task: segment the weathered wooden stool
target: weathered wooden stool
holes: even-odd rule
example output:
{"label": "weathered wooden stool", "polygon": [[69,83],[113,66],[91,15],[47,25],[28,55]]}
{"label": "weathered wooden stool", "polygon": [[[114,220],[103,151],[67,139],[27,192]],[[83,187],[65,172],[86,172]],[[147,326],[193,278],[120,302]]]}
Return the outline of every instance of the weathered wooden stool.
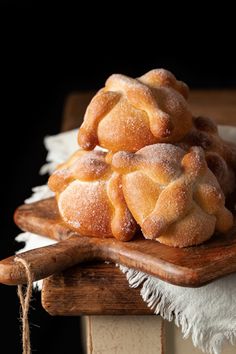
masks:
{"label": "weathered wooden stool", "polygon": [[[130,289],[125,277],[115,265],[102,263],[89,263],[76,266],[58,274],[52,276],[44,280],[42,294],[42,305],[50,315],[69,316],[82,316],[84,328],[83,334],[85,351],[89,354],[114,354],[140,353],[157,354],[163,354],[202,353],[193,347],[191,340],[183,341],[179,330],[172,324],[167,323],[158,316],[152,314],[140,297],[139,293],[140,289]],[[190,94],[190,103],[193,113],[212,117],[220,124],[236,125],[236,90],[226,90],[222,91],[212,90],[195,90]],[[95,92],[86,92],[84,93],[74,93],[68,96],[65,106],[62,124],[62,131],[78,128],[81,123],[86,107]],[[235,354],[235,348],[228,346],[223,353],[228,354]]]}

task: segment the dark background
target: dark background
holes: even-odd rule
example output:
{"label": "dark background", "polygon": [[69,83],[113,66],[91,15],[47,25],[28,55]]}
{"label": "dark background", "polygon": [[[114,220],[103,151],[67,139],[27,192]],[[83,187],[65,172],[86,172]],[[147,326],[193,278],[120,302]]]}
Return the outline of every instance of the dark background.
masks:
{"label": "dark background", "polygon": [[[137,16],[127,14],[124,5],[114,3],[110,17],[98,15],[93,5],[88,10],[57,8],[49,9],[48,6],[33,7],[29,1],[17,6],[7,1],[0,6],[0,69],[1,103],[0,119],[1,129],[1,218],[0,259],[4,258],[13,254],[20,247],[13,239],[19,232],[12,220],[13,210],[31,194],[31,187],[45,183],[47,178],[38,176],[39,167],[44,163],[46,152],[43,146],[43,136],[60,132],[63,104],[68,93],[77,90],[97,89],[103,86],[105,80],[112,72],[118,72],[133,76],[139,76],[152,68],[163,67],[170,70],[192,88],[236,88],[235,52],[234,47],[235,28],[229,17],[220,7],[220,17],[213,16],[216,22],[211,24],[203,9],[195,21],[190,14],[182,20],[175,12],[155,10],[148,6],[141,8]],[[40,353],[80,353],[79,318],[51,318],[40,306],[40,294],[35,294],[30,317],[32,332],[31,336],[33,351]],[[6,353],[20,353],[19,306],[16,294],[16,288],[0,285],[0,309],[2,328],[0,348],[7,348]],[[114,12],[118,13],[118,20],[114,19]],[[172,21],[171,12],[177,23]],[[144,19],[148,20],[146,25]]]}

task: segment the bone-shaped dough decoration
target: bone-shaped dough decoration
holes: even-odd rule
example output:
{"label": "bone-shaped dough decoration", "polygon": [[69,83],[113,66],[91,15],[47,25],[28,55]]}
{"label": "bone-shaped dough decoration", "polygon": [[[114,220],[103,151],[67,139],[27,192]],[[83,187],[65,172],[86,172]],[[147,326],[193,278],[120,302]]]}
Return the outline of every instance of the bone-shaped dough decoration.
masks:
{"label": "bone-shaped dough decoration", "polygon": [[127,207],[122,191],[121,180],[121,176],[117,173],[112,171],[110,165],[105,161],[106,153],[102,151],[96,151],[88,152],[80,150],[75,153],[51,175],[48,182],[49,186],[56,194],[59,211],[63,221],[72,229],[82,235],[100,237],[114,237],[122,241],[127,241],[132,238],[136,230],[136,223]]}
{"label": "bone-shaped dough decoration", "polygon": [[112,168],[118,173],[123,175],[122,180],[123,192],[128,206],[137,223],[141,226],[144,237],[157,240],[162,243],[173,246],[182,247],[197,245],[207,240],[214,234],[215,230],[223,233],[229,230],[233,224],[233,217],[230,211],[225,208],[225,197],[214,175],[208,168],[202,148],[193,146],[188,154],[179,147],[169,144],[156,144],[146,147],[135,153],[125,152],[117,152],[112,159]]}
{"label": "bone-shaped dough decoration", "polygon": [[79,130],[78,141],[81,147],[86,150],[92,150],[97,144],[109,150],[114,152],[122,150],[134,152],[147,145],[163,142],[173,143],[182,139],[190,130],[192,126],[192,115],[187,104],[188,88],[186,84],[176,79],[173,74],[166,70],[162,69],[155,69],[136,79],[124,75],[116,74],[111,75],[107,80],[104,88],[99,91],[92,100],[87,109],[85,114],[84,121]]}

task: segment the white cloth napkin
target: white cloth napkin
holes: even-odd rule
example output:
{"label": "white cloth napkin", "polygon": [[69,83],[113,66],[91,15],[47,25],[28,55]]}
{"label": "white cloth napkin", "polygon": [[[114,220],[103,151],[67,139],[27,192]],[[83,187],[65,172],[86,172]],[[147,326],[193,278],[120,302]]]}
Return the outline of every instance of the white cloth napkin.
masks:
{"label": "white cloth napkin", "polygon": [[[152,308],[154,313],[159,314],[165,319],[169,321],[174,320],[176,325],[181,327],[184,339],[192,335],[193,345],[200,348],[205,352],[213,354],[220,354],[223,343],[227,340],[236,345],[236,274],[230,275],[199,288],[187,288],[171,285],[159,279],[126,267],[119,266],[122,272],[124,272],[131,287],[141,286],[140,294],[148,306]],[[77,130],[45,138],[45,144],[48,151],[47,160],[47,164],[42,167],[40,173],[52,172],[57,164],[62,162],[72,153],[78,148],[76,136]],[[27,232],[17,236],[16,241],[25,241],[25,247],[20,252],[47,245],[56,242],[49,239],[33,234]],[[40,186],[33,189],[34,195],[26,201],[27,203],[46,198],[52,195],[47,186]],[[236,141],[236,127],[219,126],[220,135],[225,139],[231,141]],[[42,285],[38,283],[39,289]]]}

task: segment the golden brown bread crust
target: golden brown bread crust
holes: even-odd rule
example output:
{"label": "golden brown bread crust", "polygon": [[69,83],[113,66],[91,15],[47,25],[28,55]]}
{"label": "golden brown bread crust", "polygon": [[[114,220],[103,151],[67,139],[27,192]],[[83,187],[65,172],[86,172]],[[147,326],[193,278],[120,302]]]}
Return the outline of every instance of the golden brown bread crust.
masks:
{"label": "golden brown bread crust", "polygon": [[112,168],[118,173],[123,174],[122,181],[124,196],[130,211],[141,228],[145,238],[154,239],[171,246],[184,247],[200,244],[211,237],[216,229],[221,232],[226,232],[233,226],[233,218],[231,212],[225,208],[225,200],[224,195],[215,177],[206,164],[203,150],[199,147],[192,147],[189,153],[176,146],[168,144],[155,144],[144,148],[135,153],[121,152],[114,154],[112,161]]}
{"label": "golden brown bread crust", "polygon": [[115,152],[121,150],[134,152],[147,145],[162,142],[169,142],[173,143],[178,141],[182,138],[190,131],[192,124],[192,116],[187,104],[186,99],[188,95],[188,86],[182,82],[177,80],[169,71],[162,69],[155,69],[136,79],[118,74],[111,75],[106,82],[105,87],[98,92],[92,100],[87,109],[83,123],[79,130],[78,140],[81,147],[86,150],[92,150],[97,144],[111,151]]}
{"label": "golden brown bread crust", "polygon": [[87,152],[79,149],[66,163],[60,165],[57,170],[53,173],[48,182],[49,187],[56,193],[59,211],[64,222],[72,229],[82,235],[101,237],[114,237],[122,241],[127,241],[132,238],[136,230],[136,223],[127,207],[123,194],[121,182],[121,177],[118,173],[112,172],[109,164],[105,161],[106,153],[101,151],[97,151]]}
{"label": "golden brown bread crust", "polygon": [[218,129],[216,123],[212,119],[204,117],[193,117],[193,128],[177,145],[184,149],[188,151],[190,147],[195,146],[199,146],[203,148],[205,152],[205,155],[208,166],[216,177],[225,195],[231,193],[235,188],[235,174],[234,172],[236,168],[236,147],[233,143],[229,143],[225,141],[220,137],[218,133]]}
{"label": "golden brown bread crust", "polygon": [[161,69],[155,69],[136,79],[117,74],[111,75],[106,82],[105,87],[98,92],[92,100],[87,109],[82,126],[79,130],[78,140],[81,147],[86,150],[91,150],[97,145],[104,147],[109,152],[93,151],[89,152],[82,150],[78,151],[49,178],[49,187],[56,192],[59,210],[63,219],[68,226],[81,234],[99,237],[115,237],[119,240],[127,241],[133,237],[138,223],[141,227],[145,238],[154,239],[171,246],[184,247],[200,244],[210,238],[216,230],[223,233],[229,230],[233,224],[233,216],[225,206],[225,196],[235,190],[236,145],[225,142],[219,137],[217,126],[211,119],[202,117],[192,117],[186,101],[189,90],[186,84],[178,80],[168,71]]}

